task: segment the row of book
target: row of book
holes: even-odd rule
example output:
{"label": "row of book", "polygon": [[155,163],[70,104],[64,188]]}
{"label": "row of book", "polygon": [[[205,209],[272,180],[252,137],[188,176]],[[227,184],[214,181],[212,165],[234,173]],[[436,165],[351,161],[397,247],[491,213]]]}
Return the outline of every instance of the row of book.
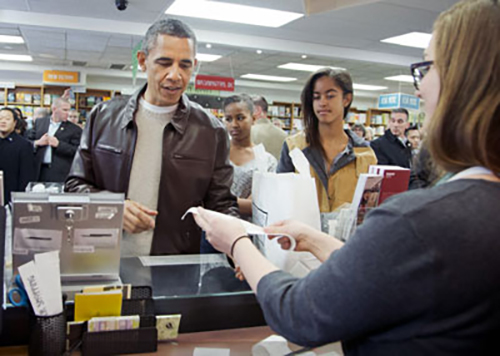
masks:
{"label": "row of book", "polygon": [[81,96],[79,99],[79,106],[82,107],[91,107],[101,102],[110,100],[112,98],[109,96]]}
{"label": "row of book", "polygon": [[280,105],[276,106],[272,105],[268,107],[268,113],[270,116],[277,117],[291,117],[291,106],[284,106]]}

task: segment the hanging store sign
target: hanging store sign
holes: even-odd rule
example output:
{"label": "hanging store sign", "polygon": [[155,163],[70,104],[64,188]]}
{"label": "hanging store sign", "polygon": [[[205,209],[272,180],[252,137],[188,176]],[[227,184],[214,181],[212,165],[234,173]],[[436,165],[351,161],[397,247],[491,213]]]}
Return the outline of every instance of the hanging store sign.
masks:
{"label": "hanging store sign", "polygon": [[224,77],[204,75],[197,75],[195,79],[195,89],[198,89],[228,91],[233,92],[235,87],[234,86],[234,78],[228,77]]}
{"label": "hanging store sign", "polygon": [[379,96],[378,107],[380,109],[387,109],[404,108],[412,110],[420,110],[420,99],[416,96],[400,93],[395,93],[393,94],[385,94]]}
{"label": "hanging store sign", "polygon": [[52,70],[44,70],[43,75],[43,82],[53,84],[75,84],[79,83],[79,72],[66,71]]}

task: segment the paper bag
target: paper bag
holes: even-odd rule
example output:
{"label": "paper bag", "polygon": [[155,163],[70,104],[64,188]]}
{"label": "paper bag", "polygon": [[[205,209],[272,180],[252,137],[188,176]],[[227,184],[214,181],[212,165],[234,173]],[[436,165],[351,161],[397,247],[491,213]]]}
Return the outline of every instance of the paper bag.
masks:
{"label": "paper bag", "polygon": [[[319,230],[321,226],[319,207],[315,182],[310,175],[309,164],[301,151],[297,149],[290,152],[294,165],[300,173],[286,173],[280,174],[255,172],[253,177],[252,192],[252,219],[254,224],[261,226],[266,226],[282,220],[291,219],[297,220]],[[312,269],[317,267],[320,263],[312,254],[305,252],[283,251],[279,245],[270,241],[264,236],[259,236],[259,240],[253,239],[263,254],[279,268],[300,277],[304,276]]]}

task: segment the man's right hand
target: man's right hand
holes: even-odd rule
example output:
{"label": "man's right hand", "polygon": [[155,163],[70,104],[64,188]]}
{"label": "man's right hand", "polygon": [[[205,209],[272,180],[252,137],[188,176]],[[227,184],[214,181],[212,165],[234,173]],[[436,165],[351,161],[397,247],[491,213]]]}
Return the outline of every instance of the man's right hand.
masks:
{"label": "man's right hand", "polygon": [[47,133],[46,133],[39,139],[33,142],[36,147],[40,147],[47,146],[49,143],[49,137]]}
{"label": "man's right hand", "polygon": [[155,220],[152,218],[158,214],[158,211],[151,210],[141,204],[131,200],[126,200],[125,203],[124,218],[124,222],[123,227],[126,232],[134,234],[149,230],[155,228]]}

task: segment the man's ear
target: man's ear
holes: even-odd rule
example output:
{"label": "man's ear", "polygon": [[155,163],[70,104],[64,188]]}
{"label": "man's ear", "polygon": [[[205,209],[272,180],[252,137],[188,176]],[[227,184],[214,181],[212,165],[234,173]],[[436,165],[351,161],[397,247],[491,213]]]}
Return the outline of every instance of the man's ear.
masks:
{"label": "man's ear", "polygon": [[137,55],[138,64],[142,71],[145,72],[146,70],[146,55],[143,51],[139,51],[138,50]]}

